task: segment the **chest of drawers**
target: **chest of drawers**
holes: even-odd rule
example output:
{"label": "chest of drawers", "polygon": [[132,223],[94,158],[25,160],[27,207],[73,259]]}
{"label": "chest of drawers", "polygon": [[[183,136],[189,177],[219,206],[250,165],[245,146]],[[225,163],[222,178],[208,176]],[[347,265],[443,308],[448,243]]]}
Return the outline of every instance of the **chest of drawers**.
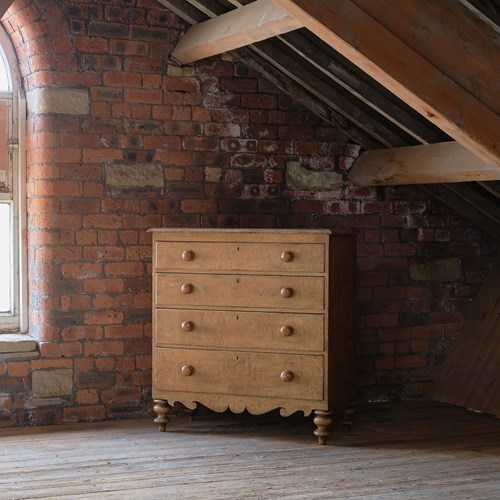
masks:
{"label": "chest of drawers", "polygon": [[153,396],[160,430],[165,430],[171,405],[177,401],[193,411],[198,403],[218,412],[227,410],[260,414],[279,408],[283,417],[301,410],[306,416],[315,411],[315,434],[322,445],[330,432],[333,412],[341,413],[354,398],[355,382],[355,235],[348,232],[333,233],[325,230],[253,230],[153,229]]}

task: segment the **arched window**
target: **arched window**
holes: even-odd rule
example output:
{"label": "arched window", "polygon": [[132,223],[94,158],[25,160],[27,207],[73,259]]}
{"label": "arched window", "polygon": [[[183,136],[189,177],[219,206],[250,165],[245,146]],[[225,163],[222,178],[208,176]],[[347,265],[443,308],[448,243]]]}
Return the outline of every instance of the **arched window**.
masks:
{"label": "arched window", "polygon": [[24,159],[22,154],[25,125],[25,114],[17,62],[13,48],[9,38],[0,25],[0,332],[14,332],[27,331],[24,311],[26,290],[23,280],[25,264],[25,253],[20,236],[23,232],[25,217],[25,180]]}

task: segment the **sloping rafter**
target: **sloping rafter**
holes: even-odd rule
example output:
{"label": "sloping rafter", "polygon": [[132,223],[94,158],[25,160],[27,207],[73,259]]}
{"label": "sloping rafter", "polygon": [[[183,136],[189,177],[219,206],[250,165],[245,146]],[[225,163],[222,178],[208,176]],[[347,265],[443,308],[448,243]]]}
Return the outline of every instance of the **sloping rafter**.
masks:
{"label": "sloping rafter", "polygon": [[495,241],[500,242],[500,199],[499,197],[500,189],[494,190],[490,193],[491,182],[487,183],[488,188],[484,188],[482,183],[477,182],[473,183],[460,182],[462,183],[431,184],[421,185],[422,189],[443,203],[453,208],[455,211],[490,235]]}
{"label": "sloping rafter", "polygon": [[[500,170],[500,118],[495,112],[419,53],[420,48],[409,46],[365,11],[376,7],[374,0],[345,0],[341,2],[319,2],[311,0],[274,0],[285,10],[302,21],[307,28],[412,107],[483,160]],[[419,0],[397,3],[398,19],[410,17],[420,4]],[[480,38],[484,45],[475,50],[498,58],[498,47],[493,38],[489,44],[488,39]],[[491,64],[483,72],[483,77],[496,81],[497,66]],[[449,0],[434,0],[434,3],[449,4]],[[463,20],[454,14],[455,25]],[[426,24],[434,25],[435,19],[427,19]],[[439,44],[434,44],[433,50],[440,51]],[[448,44],[445,49],[451,50]]]}
{"label": "sloping rafter", "polygon": [[353,183],[364,186],[377,185],[423,184],[468,181],[480,181],[496,179],[498,175],[498,169],[492,167],[473,154],[459,143],[454,141],[442,143],[394,148],[364,152],[349,173],[349,178]]}
{"label": "sloping rafter", "polygon": [[276,5],[273,0],[260,0],[238,9],[218,16],[199,24],[193,25],[181,39],[171,54],[171,58],[180,64],[186,64],[204,58],[232,50],[281,34],[300,28],[301,23]]}

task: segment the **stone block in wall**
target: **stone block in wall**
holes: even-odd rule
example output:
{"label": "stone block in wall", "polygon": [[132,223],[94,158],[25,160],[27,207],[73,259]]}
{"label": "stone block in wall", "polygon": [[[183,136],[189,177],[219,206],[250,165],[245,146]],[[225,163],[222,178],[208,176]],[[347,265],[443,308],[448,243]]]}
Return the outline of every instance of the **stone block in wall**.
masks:
{"label": "stone block in wall", "polygon": [[196,68],[193,66],[180,66],[169,64],[166,69],[166,72],[168,76],[191,77],[195,76],[196,72]]}
{"label": "stone block in wall", "polygon": [[71,395],[73,391],[73,370],[69,368],[59,368],[57,369],[42,369],[33,371],[33,383],[32,388],[34,399],[45,398],[51,398]]}
{"label": "stone block in wall", "polygon": [[41,408],[49,406],[57,406],[57,407],[62,405],[66,402],[64,398],[58,397],[52,398],[46,398],[32,399],[26,403],[26,408]]}
{"label": "stone block in wall", "polygon": [[111,187],[130,188],[148,188],[146,187],[160,188],[164,188],[164,175],[162,165],[158,163],[122,162],[118,162],[108,163],[105,168],[106,172],[106,184]]}
{"label": "stone block in wall", "polygon": [[298,191],[317,190],[326,191],[338,188],[345,183],[341,174],[331,171],[315,171],[304,168],[297,162],[288,162],[286,174],[286,184],[288,189]]}
{"label": "stone block in wall", "polygon": [[449,282],[455,281],[461,278],[462,274],[462,267],[460,259],[455,257],[449,258],[418,258],[410,260],[409,269],[411,279],[418,281]]}
{"label": "stone block in wall", "polygon": [[54,113],[58,114],[85,115],[90,112],[90,101],[88,91],[79,89],[47,88],[38,88],[27,92],[26,96],[27,100],[27,109],[29,114],[49,114]]}

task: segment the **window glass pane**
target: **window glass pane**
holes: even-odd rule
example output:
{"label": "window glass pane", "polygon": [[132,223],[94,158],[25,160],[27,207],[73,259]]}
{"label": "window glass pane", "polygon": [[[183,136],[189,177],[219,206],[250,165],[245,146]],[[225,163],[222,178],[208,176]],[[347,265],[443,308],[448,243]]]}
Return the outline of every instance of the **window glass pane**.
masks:
{"label": "window glass pane", "polygon": [[10,221],[10,205],[6,203],[0,203],[0,312],[11,312],[11,263],[10,250],[11,246]]}
{"label": "window glass pane", "polygon": [[5,91],[10,90],[9,87],[8,69],[6,68],[4,60],[1,53],[0,54],[0,91]]}
{"label": "window glass pane", "polygon": [[6,99],[0,99],[0,187],[4,187],[7,186],[8,177],[9,159],[8,141],[9,131],[8,127],[9,117],[9,101]]}

